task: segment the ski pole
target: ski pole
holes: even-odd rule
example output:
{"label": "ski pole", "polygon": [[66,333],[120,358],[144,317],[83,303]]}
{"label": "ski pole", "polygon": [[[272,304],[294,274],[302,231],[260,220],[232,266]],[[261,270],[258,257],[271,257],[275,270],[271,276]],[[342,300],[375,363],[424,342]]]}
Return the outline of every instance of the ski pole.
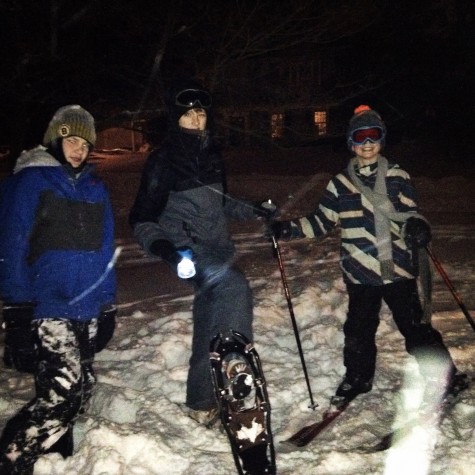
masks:
{"label": "ski pole", "polygon": [[291,299],[283,262],[279,245],[273,233],[272,236],[272,243],[278,260],[282,281],[287,302],[298,349],[303,370],[309,394],[310,402],[310,407],[313,411],[318,406],[314,401],[312,393],[307,370],[301,343],[297,324],[293,309],[293,305]]}
{"label": "ski pole", "polygon": [[468,311],[465,305],[452,283],[444,269],[441,263],[435,255],[429,246],[426,246],[426,249],[434,265],[441,276],[452,295],[459,306],[470,325],[475,332],[475,322],[474,320]]}

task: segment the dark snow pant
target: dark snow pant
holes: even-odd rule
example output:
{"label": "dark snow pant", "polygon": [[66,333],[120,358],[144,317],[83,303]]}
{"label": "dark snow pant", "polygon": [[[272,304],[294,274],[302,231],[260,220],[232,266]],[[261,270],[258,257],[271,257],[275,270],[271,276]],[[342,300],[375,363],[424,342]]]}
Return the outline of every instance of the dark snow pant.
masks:
{"label": "dark snow pant", "polygon": [[196,292],[193,307],[193,324],[192,354],[189,363],[186,402],[187,406],[195,410],[209,410],[217,405],[210,372],[209,351],[210,340],[218,333],[228,331],[232,329],[241,333],[252,342],[252,328],[253,310],[252,293],[247,280],[240,270],[230,264],[214,262],[198,272],[194,282]]}
{"label": "dark snow pant", "polygon": [[0,457],[10,465],[9,472],[4,473],[19,474],[32,473],[33,466],[39,456],[48,451],[70,429],[78,414],[84,411],[87,402],[91,396],[96,380],[92,366],[97,328],[97,319],[87,323],[56,319],[44,319],[33,322],[38,348],[38,365],[35,372],[35,381],[36,397],[7,422],[0,439]]}
{"label": "dark snow pant", "polygon": [[23,372],[34,373],[36,366],[36,352],[32,327],[34,308],[31,304],[26,303],[24,304],[10,305],[4,304],[2,313],[5,332],[4,349],[3,360],[6,367],[13,368]]}
{"label": "dark snow pant", "polygon": [[[375,341],[375,337],[379,322],[379,314],[383,299],[392,313],[393,318],[400,332],[405,339],[406,350],[417,359],[422,375],[427,378],[439,379],[446,376],[441,374],[441,367],[445,368],[444,372],[455,373],[455,366],[439,332],[430,325],[421,323],[423,312],[419,298],[416,280],[410,279],[379,286],[371,286],[352,284],[346,284],[349,296],[349,305],[347,319],[344,325],[344,364],[346,368],[346,374],[349,379],[359,378],[363,381],[369,381],[374,377],[377,350]],[[436,365],[427,364],[428,360],[437,361]]]}

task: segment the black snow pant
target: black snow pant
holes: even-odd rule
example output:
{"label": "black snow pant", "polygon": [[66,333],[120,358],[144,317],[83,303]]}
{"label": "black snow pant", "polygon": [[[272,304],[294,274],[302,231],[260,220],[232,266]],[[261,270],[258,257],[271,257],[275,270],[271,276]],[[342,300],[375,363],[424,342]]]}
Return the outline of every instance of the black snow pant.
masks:
{"label": "black snow pant", "polygon": [[36,351],[34,337],[32,329],[32,323],[34,316],[34,308],[32,304],[26,303],[24,304],[10,305],[4,304],[2,313],[5,332],[4,351],[3,360],[6,367],[13,368],[23,372],[34,373],[36,366]]}
{"label": "black snow pant", "polygon": [[206,410],[216,407],[217,403],[211,378],[209,355],[209,347],[211,339],[218,333],[226,332],[231,329],[240,332],[252,342],[253,297],[248,281],[240,270],[230,263],[220,261],[215,258],[201,258],[198,262],[196,277],[192,280],[195,286],[195,297],[193,307],[193,325],[192,353],[189,363],[186,402],[187,406],[195,410]]}
{"label": "black snow pant", "polygon": [[[455,372],[455,366],[439,332],[429,324],[421,323],[423,312],[418,293],[416,279],[409,279],[379,286],[371,286],[346,283],[349,296],[349,306],[346,321],[344,325],[344,364],[346,368],[346,375],[349,379],[360,378],[363,382],[372,380],[375,370],[377,350],[375,337],[379,323],[379,315],[383,299],[391,311],[398,329],[405,339],[406,350],[416,358],[422,375],[427,378],[437,380]],[[431,361],[438,364],[430,364]]]}
{"label": "black snow pant", "polygon": [[9,471],[4,473],[19,474],[32,473],[33,466],[40,455],[49,451],[52,446],[71,429],[73,423],[79,414],[85,410],[85,405],[90,398],[96,381],[92,365],[94,356],[95,341],[97,329],[97,319],[90,322],[76,322],[63,319],[43,319],[32,322],[38,350],[38,365],[34,374],[36,394],[34,399],[25,406],[12,418],[7,422],[0,439],[0,456],[3,463],[8,465]]}

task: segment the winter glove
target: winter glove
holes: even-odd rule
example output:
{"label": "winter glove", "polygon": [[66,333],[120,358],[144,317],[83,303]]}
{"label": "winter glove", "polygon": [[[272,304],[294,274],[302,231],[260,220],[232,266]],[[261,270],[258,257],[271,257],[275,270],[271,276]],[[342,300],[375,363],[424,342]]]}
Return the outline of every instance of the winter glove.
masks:
{"label": "winter glove", "polygon": [[407,220],[403,228],[403,232],[404,238],[406,244],[409,249],[417,249],[422,248],[426,246],[430,243],[432,237],[430,225],[424,220],[420,218],[415,217],[411,217],[407,219]]}
{"label": "winter glove", "polygon": [[97,325],[96,346],[96,353],[98,353],[104,349],[111,339],[115,330],[116,324],[117,307],[111,304],[105,307],[101,312],[99,316]]}
{"label": "winter glove", "polygon": [[167,240],[161,239],[156,240],[150,245],[149,250],[153,255],[160,257],[166,261],[171,264],[176,264],[175,258],[176,258],[175,254],[176,250],[175,246],[171,242]]}
{"label": "winter glove", "polygon": [[278,240],[290,240],[292,237],[292,228],[291,221],[273,221],[268,227],[269,238],[273,236]]}
{"label": "winter glove", "polygon": [[3,315],[3,326],[5,330],[4,353],[3,358],[5,366],[16,369],[23,372],[33,373],[36,369],[37,357],[36,351],[35,338],[31,324],[33,319],[34,309],[34,304],[28,303],[4,303],[2,315]]}
{"label": "winter glove", "polygon": [[274,220],[278,213],[278,209],[275,203],[273,203],[269,198],[269,200],[261,202],[254,203],[253,207],[254,213],[258,218],[266,220],[268,223]]}

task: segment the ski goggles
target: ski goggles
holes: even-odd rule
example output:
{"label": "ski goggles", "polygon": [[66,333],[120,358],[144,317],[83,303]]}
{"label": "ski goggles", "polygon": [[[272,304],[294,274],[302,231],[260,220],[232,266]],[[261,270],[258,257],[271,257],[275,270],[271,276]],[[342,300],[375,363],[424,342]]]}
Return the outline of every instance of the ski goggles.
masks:
{"label": "ski goggles", "polygon": [[377,143],[381,142],[384,137],[384,133],[381,127],[371,127],[369,128],[358,129],[353,132],[351,136],[351,140],[354,145],[362,145],[368,141],[373,143]]}
{"label": "ski goggles", "polygon": [[179,92],[175,97],[175,104],[179,106],[188,108],[199,107],[206,109],[211,107],[212,102],[211,97],[209,93],[205,91],[197,89],[186,89]]}

